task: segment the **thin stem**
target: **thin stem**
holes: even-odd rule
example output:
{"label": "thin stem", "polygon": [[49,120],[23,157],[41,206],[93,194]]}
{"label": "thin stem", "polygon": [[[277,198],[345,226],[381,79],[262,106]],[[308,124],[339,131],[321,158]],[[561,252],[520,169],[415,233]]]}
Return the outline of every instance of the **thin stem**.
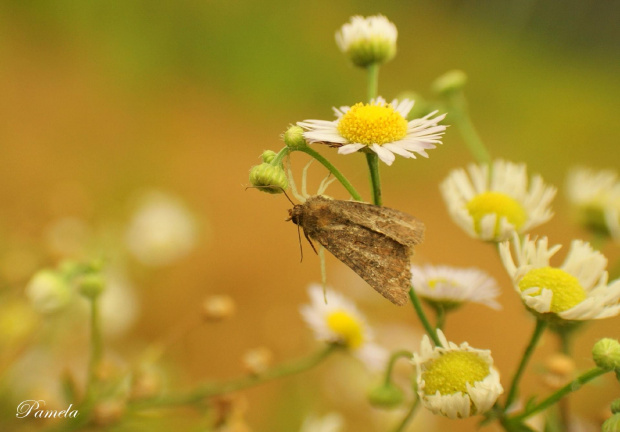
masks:
{"label": "thin stem", "polygon": [[436,311],[436,323],[435,328],[438,329],[442,330],[445,323],[446,315],[446,311],[444,306],[440,305],[436,305],[435,309]]}
{"label": "thin stem", "polygon": [[412,304],[421,322],[427,333],[437,347],[443,347],[439,339],[435,330],[431,325],[426,316],[424,312],[420,301],[412,285],[409,291],[409,297]]}
{"label": "thin stem", "polygon": [[465,99],[463,93],[458,93],[451,98],[449,107],[451,116],[451,120],[458,129],[467,147],[478,163],[491,164],[491,158],[490,154],[484,145],[471,120],[467,111]]}
{"label": "thin stem", "polygon": [[519,422],[551,406],[568,394],[579,389],[581,386],[603,374],[610,371],[597,367],[596,367],[584,373],[548,397],[538,404],[528,409],[522,413],[513,417],[507,419],[508,422]]}
{"label": "thin stem", "polygon": [[374,99],[378,97],[378,85],[379,67],[379,63],[373,63],[367,67],[368,74],[367,77],[367,94],[369,102]]}
{"label": "thin stem", "polygon": [[508,409],[516,397],[518,392],[518,384],[527,364],[533,353],[535,348],[539,341],[547,325],[545,321],[541,320],[537,320],[535,328],[529,343],[525,350],[517,370],[512,380],[506,401],[505,408]]}
{"label": "thin stem", "polygon": [[278,166],[282,164],[284,159],[292,150],[287,146],[285,146],[278,152],[274,158],[270,163],[274,166]]}
{"label": "thin stem", "polygon": [[91,334],[90,360],[88,380],[86,390],[85,404],[88,405],[94,402],[95,392],[98,379],[97,376],[97,371],[103,355],[103,342],[100,322],[99,297],[90,298],[91,306],[90,324]]}
{"label": "thin stem", "polygon": [[137,402],[132,406],[136,409],[147,409],[168,406],[178,406],[197,403],[207,398],[237,391],[256,386],[282,377],[299,373],[306,371],[318,365],[331,354],[341,347],[331,343],[327,347],[312,355],[287,364],[276,366],[260,374],[241,377],[227,382],[216,384],[205,384],[194,389],[186,394],[172,395],[153,400]]}
{"label": "thin stem", "polygon": [[371,184],[371,188],[373,196],[373,204],[380,206],[382,205],[382,200],[381,185],[380,174],[379,170],[378,157],[376,153],[372,152],[366,153],[366,157],[370,175]]}
{"label": "thin stem", "polygon": [[416,395],[415,400],[403,419],[399,424],[394,430],[394,432],[403,432],[406,428],[408,424],[411,420],[413,416],[419,405],[420,400]]}
{"label": "thin stem", "polygon": [[395,352],[391,355],[386,369],[385,376],[385,384],[387,385],[391,383],[391,377],[394,366],[396,362],[399,358],[406,358],[410,360],[413,356],[411,352],[406,350],[402,350]]}
{"label": "thin stem", "polygon": [[307,146],[302,148],[291,150],[294,151],[299,151],[303,152],[307,154],[315,159],[331,172],[334,176],[345,188],[349,193],[354,200],[358,201],[362,201],[362,197],[356,190],[353,186],[337,168],[333,165],[324,157],[320,154],[311,148]]}

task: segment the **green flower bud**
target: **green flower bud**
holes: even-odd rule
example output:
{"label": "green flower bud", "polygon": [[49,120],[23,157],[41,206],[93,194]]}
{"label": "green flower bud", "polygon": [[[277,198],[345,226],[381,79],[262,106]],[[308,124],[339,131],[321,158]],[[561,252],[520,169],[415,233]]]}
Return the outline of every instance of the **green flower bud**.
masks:
{"label": "green flower bud", "polygon": [[358,16],[352,17],[350,22],[342,26],[336,35],[336,41],[339,48],[351,60],[354,65],[361,67],[365,67],[375,64],[380,64],[390,60],[395,56],[396,52],[397,30],[394,24],[382,15],[378,15],[365,18]]}
{"label": "green flower bud", "polygon": [[620,370],[620,343],[616,340],[609,338],[604,338],[595,343],[592,352],[594,361],[598,367],[609,370]]}
{"label": "green flower bud", "polygon": [[278,166],[274,166],[268,163],[263,163],[253,167],[250,171],[249,180],[252,185],[257,187],[261,190],[268,193],[275,194],[282,193],[288,186],[288,181],[282,167]]}
{"label": "green flower bud", "polygon": [[620,430],[620,414],[616,413],[604,422],[601,428],[601,432],[619,432]]}
{"label": "green flower bud", "polygon": [[307,146],[306,140],[303,135],[304,131],[301,127],[296,125],[291,125],[286,131],[283,136],[285,144],[290,148],[295,149],[299,149]]}
{"label": "green flower bud", "polygon": [[262,161],[266,163],[271,163],[274,158],[276,157],[277,153],[271,150],[265,150],[261,155]]}
{"label": "green flower bud", "polygon": [[404,399],[403,391],[398,387],[391,383],[387,383],[372,389],[368,396],[370,403],[375,407],[388,409],[397,407],[401,405]]}
{"label": "green flower bud", "polygon": [[102,275],[98,273],[90,273],[77,278],[76,282],[79,292],[83,295],[88,298],[93,299],[97,297],[104,291],[105,287],[105,283],[104,279]]}
{"label": "green flower bud", "polygon": [[615,399],[611,404],[611,412],[614,414],[620,413],[620,399]]}
{"label": "green flower bud", "polygon": [[25,291],[26,295],[34,308],[40,312],[45,313],[52,313],[62,308],[68,304],[71,299],[72,295],[71,289],[66,279],[57,272],[50,270],[41,270],[34,275],[27,285]]}
{"label": "green flower bud", "polygon": [[439,95],[446,97],[450,96],[463,89],[467,81],[467,76],[462,70],[452,70],[437,78],[432,85],[432,90]]}

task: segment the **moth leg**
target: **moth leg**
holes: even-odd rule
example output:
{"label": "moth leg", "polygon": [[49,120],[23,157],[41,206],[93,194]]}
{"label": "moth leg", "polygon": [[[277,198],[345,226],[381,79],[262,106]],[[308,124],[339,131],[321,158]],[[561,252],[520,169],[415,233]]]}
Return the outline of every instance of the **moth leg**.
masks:
{"label": "moth leg", "polygon": [[298,238],[300,250],[300,263],[303,262],[303,250],[301,238],[300,227],[301,226],[297,225],[298,234]]}
{"label": "moth leg", "polygon": [[306,198],[309,196],[307,192],[307,178],[308,170],[314,159],[311,159],[305,166],[303,169],[302,173],[301,194]]}
{"label": "moth leg", "polygon": [[304,229],[304,234],[306,238],[310,244],[315,253],[318,254],[318,253],[312,241],[305,230]]}
{"label": "moth leg", "polygon": [[331,171],[321,182],[318,190],[317,195],[321,195],[326,191],[327,187],[337,179],[334,177],[330,179],[330,178],[332,174]]}
{"label": "moth leg", "polygon": [[285,163],[287,172],[287,176],[291,189],[291,191],[293,195],[298,201],[302,203],[306,201],[306,198],[299,194],[297,190],[292,171],[291,164],[290,155],[286,157]]}

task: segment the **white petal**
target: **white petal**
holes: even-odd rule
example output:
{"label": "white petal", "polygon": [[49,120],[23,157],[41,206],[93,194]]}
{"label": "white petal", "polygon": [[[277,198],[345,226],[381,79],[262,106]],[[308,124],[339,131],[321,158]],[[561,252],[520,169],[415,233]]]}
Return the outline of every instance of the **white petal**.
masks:
{"label": "white petal", "polygon": [[392,164],[395,159],[395,158],[394,154],[390,151],[374,143],[371,147],[372,150],[378,155],[381,160],[389,166]]}
{"label": "white petal", "polygon": [[347,144],[342,146],[338,148],[338,154],[349,154],[353,153],[366,146],[364,144],[356,143],[354,144]]}

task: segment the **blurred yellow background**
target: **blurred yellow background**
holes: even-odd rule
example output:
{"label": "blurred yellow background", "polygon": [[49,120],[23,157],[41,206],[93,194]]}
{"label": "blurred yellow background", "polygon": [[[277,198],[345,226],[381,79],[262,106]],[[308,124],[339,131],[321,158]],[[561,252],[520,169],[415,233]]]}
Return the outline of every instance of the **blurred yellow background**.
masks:
{"label": "blurred yellow background", "polygon": [[[297,229],[285,221],[290,203],[283,197],[245,189],[249,169],[265,149],[279,150],[283,144],[279,137],[290,123],[310,118],[332,119],[331,107],[355,103],[365,97],[365,74],[349,65],[334,43],[334,33],[350,16],[382,13],[395,23],[399,30],[398,56],[381,69],[379,93],[389,99],[409,90],[431,99],[430,83],[447,69],[463,69],[470,78],[466,89],[472,118],[493,156],[523,163],[559,188],[552,221],[535,230],[555,244],[589,236],[575,225],[562,189],[568,168],[577,165],[618,170],[620,31],[615,24],[620,8],[616,2],[551,1],[464,1],[372,2],[134,1],[92,2],[15,0],[0,2],[0,264],[2,296],[17,296],[37,269],[56,265],[62,254],[50,247],[49,230],[56,220],[75,217],[94,233],[88,254],[108,254],[129,220],[137,197],[143,190],[162,190],[182,200],[198,220],[200,236],[193,253],[167,266],[151,268],[129,260],[130,276],[141,312],[130,332],[110,340],[107,348],[130,363],[140,349],[159,340],[197,313],[199,303],[210,294],[230,294],[238,305],[234,320],[202,326],[174,344],[162,361],[173,370],[170,387],[181,388],[199,380],[220,379],[242,375],[241,357],[248,349],[263,346],[273,350],[275,363],[297,358],[316,348],[311,334],[299,317],[299,305],[307,301],[306,287],[320,278],[318,261],[306,244],[304,263],[299,263]],[[430,159],[397,160],[391,168],[382,166],[385,205],[413,214],[427,224],[426,240],[416,251],[415,262],[480,267],[498,278],[503,312],[470,304],[449,317],[445,330],[451,340],[491,349],[505,388],[535,325],[518,300],[493,248],[469,238],[450,220],[437,187],[452,169],[472,162],[455,128],[448,128],[443,145],[429,152]],[[306,414],[337,411],[346,416],[347,431],[384,431],[395,421],[373,425],[374,411],[340,387],[356,381],[356,361],[339,357],[310,372],[247,391],[247,418],[254,431],[297,431]],[[354,296],[374,323],[394,326],[413,345],[400,347],[415,351],[422,331],[410,307],[397,308],[374,293],[331,255],[327,262],[329,284]],[[570,397],[575,415],[598,422],[609,402],[620,395],[620,386],[609,376]],[[589,351],[598,337],[620,337],[618,317],[587,325],[574,345],[579,369],[592,367]],[[366,166],[362,155],[340,156],[320,148],[369,199]],[[523,382],[523,395],[548,392],[536,374],[544,358],[558,348],[549,334],[536,352]],[[476,419],[457,422],[422,414],[417,430],[475,430]],[[620,257],[616,244],[603,249],[612,263]],[[344,200],[346,193],[334,183],[328,194]],[[324,174],[315,163],[311,191]],[[295,153],[293,164],[298,173],[307,160]],[[2,420],[12,417],[11,405]],[[179,417],[195,418],[191,411]]]}

